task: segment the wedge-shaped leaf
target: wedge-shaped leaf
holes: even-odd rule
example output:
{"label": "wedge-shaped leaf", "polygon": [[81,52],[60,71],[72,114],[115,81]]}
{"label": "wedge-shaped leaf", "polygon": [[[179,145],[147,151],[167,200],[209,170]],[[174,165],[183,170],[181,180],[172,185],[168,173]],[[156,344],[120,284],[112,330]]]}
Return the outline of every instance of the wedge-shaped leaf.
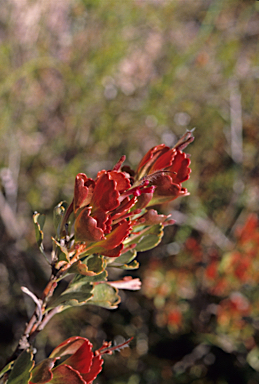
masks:
{"label": "wedge-shaped leaf", "polygon": [[91,255],[89,256],[88,256],[82,260],[80,260],[72,265],[70,269],[69,267],[68,273],[75,273],[79,275],[89,276],[97,276],[97,278],[95,279],[89,279],[89,281],[102,281],[104,280],[101,276],[101,280],[99,275],[101,275],[104,271],[106,266],[106,262],[102,256],[98,255]]}
{"label": "wedge-shaped leaf", "polygon": [[10,371],[14,363],[14,361],[13,361],[9,363],[1,370],[0,375],[0,379],[7,371],[8,373],[9,369]]}
{"label": "wedge-shaped leaf", "polygon": [[130,238],[129,240],[126,244],[126,246],[136,243],[137,245],[134,249],[137,251],[146,251],[155,247],[159,244],[163,236],[163,227],[161,224],[157,224],[142,230],[138,236],[133,236],[132,241]]}
{"label": "wedge-shaped leaf", "polygon": [[139,268],[139,264],[135,259],[137,255],[137,251],[134,249],[135,250],[130,250],[128,251],[124,254],[117,258],[113,259],[111,263],[107,265],[111,266],[109,267],[119,268],[125,270],[132,270],[137,269]]}
{"label": "wedge-shaped leaf", "polygon": [[54,226],[56,230],[58,240],[59,238],[60,240],[60,234],[61,224],[66,211],[68,205],[67,202],[61,201],[54,209],[53,214],[53,218]]}
{"label": "wedge-shaped leaf", "polygon": [[69,257],[68,253],[67,248],[62,246],[56,239],[52,238],[53,244],[53,251],[55,255],[55,258],[57,255],[58,260],[55,265],[56,268],[58,269],[63,265],[69,262]]}
{"label": "wedge-shaped leaf", "polygon": [[92,271],[89,270],[87,264],[84,263],[79,260],[76,262],[68,269],[67,274],[77,274],[85,276],[92,276],[96,275],[96,273]]}
{"label": "wedge-shaped leaf", "polygon": [[102,307],[109,309],[116,309],[121,300],[119,295],[118,294],[118,290],[107,283],[101,283],[94,286],[92,299],[91,297],[87,304],[90,304]]}
{"label": "wedge-shaped leaf", "polygon": [[32,374],[31,382],[34,383],[46,383],[50,381],[52,379],[53,375],[51,371],[55,363],[56,359],[54,358],[47,358],[41,362],[33,369]]}
{"label": "wedge-shaped leaf", "polygon": [[14,365],[7,382],[9,384],[28,384],[31,378],[32,374],[31,372],[34,366],[33,355],[32,351],[28,351],[26,350],[21,353],[21,354],[17,359],[14,364]]}
{"label": "wedge-shaped leaf", "polygon": [[86,384],[86,382],[82,377],[79,372],[68,365],[59,365],[59,366],[55,368],[55,373],[52,380],[48,383],[51,384],[63,384],[67,383],[72,384]]}
{"label": "wedge-shaped leaf", "polygon": [[87,281],[88,282],[81,282],[79,281],[75,283],[70,285],[48,308],[48,310],[60,306],[60,311],[74,306],[80,306],[86,304],[86,303],[92,296],[93,287],[91,283]]}
{"label": "wedge-shaped leaf", "polygon": [[96,274],[100,274],[104,269],[106,267],[106,263],[103,257],[99,255],[91,255],[87,257],[85,261],[88,267],[88,269],[96,273]]}
{"label": "wedge-shaped leaf", "polygon": [[36,238],[37,243],[40,250],[44,255],[45,256],[43,244],[43,228],[45,221],[45,215],[35,212],[33,216],[34,226],[35,226]]}
{"label": "wedge-shaped leaf", "polygon": [[113,260],[112,261],[109,265],[110,266],[117,266],[115,267],[122,265],[128,264],[133,260],[134,260],[137,255],[137,252],[134,250],[130,250],[118,257]]}
{"label": "wedge-shaped leaf", "polygon": [[102,270],[104,271],[99,274],[95,274],[91,276],[76,275],[72,282],[73,284],[77,284],[81,282],[82,280],[85,284],[87,282],[91,283],[100,282],[104,282],[107,280],[107,276],[108,274],[106,270]]}

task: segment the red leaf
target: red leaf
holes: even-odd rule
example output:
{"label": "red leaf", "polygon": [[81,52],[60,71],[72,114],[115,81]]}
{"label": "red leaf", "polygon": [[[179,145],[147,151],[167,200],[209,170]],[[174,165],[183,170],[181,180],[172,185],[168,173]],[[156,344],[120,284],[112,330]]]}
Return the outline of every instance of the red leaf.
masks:
{"label": "red leaf", "polygon": [[84,343],[89,343],[89,344],[92,349],[92,344],[90,343],[88,339],[79,336],[75,336],[69,338],[63,342],[57,347],[53,350],[50,356],[50,358],[61,357],[66,355],[75,353]]}
{"label": "red leaf", "polygon": [[181,193],[181,189],[179,185],[172,182],[172,180],[171,176],[167,175],[160,175],[155,179],[154,184],[156,188],[153,195],[154,198],[161,197],[166,197],[165,201],[169,201],[174,199],[178,197]]}
{"label": "red leaf", "polygon": [[95,355],[92,361],[92,365],[90,370],[89,373],[85,374],[82,375],[83,379],[85,380],[87,384],[91,384],[92,382],[102,370],[103,358],[102,360],[101,355],[97,355],[96,357]]}
{"label": "red leaf", "polygon": [[152,209],[149,209],[145,214],[139,217],[141,223],[142,223],[145,225],[152,225],[162,223],[167,220],[170,215],[169,216],[163,215],[159,215],[156,210]]}
{"label": "red leaf", "polygon": [[88,205],[91,201],[94,188],[95,184],[94,180],[87,178],[86,174],[80,173],[76,176],[75,182],[74,193],[74,212],[76,213],[78,209]]}
{"label": "red leaf", "polygon": [[48,383],[55,384],[63,384],[67,383],[72,384],[88,384],[83,379],[79,372],[73,369],[72,367],[65,365],[62,364],[53,370],[53,377],[51,381]]}
{"label": "red leaf", "polygon": [[92,360],[94,356],[92,350],[92,344],[86,339],[81,347],[72,355],[62,363],[72,367],[76,370],[82,374],[88,373],[92,364]]}
{"label": "red leaf", "polygon": [[[130,222],[126,220],[122,220],[112,232],[106,236],[106,239],[98,242],[89,248],[94,253],[99,253],[107,256],[111,256],[111,252],[110,251],[113,251],[112,254],[114,257],[113,252],[117,255],[117,253],[119,257],[120,251],[121,251],[123,247],[122,243],[125,238],[129,235],[131,228]],[[108,250],[109,252],[107,253]]]}
{"label": "red leaf", "polygon": [[100,208],[102,210],[106,212],[113,210],[119,206],[119,193],[116,189],[116,183],[114,180],[110,179],[108,173],[104,174],[102,174],[97,180],[92,200],[93,210]]}
{"label": "red leaf", "polygon": [[136,171],[136,179],[138,180],[144,176],[146,172],[146,169],[150,167],[154,162],[164,151],[168,151],[170,147],[166,147],[165,144],[161,144],[159,145],[154,147],[150,149],[142,159],[140,162],[138,167]]}
{"label": "red leaf", "polygon": [[174,184],[179,184],[187,180],[189,177],[191,170],[189,167],[190,163],[190,159],[186,157],[186,154],[180,151],[177,151],[177,153],[175,157],[172,165],[169,170],[171,170],[169,171],[176,174],[172,176]]}
{"label": "red leaf", "polygon": [[75,235],[76,241],[88,242],[99,241],[104,238],[104,234],[102,229],[98,227],[97,222],[94,218],[90,216],[90,209],[88,208],[84,208],[79,214],[75,221]]}
{"label": "red leaf", "polygon": [[161,154],[150,168],[148,173],[151,174],[157,171],[162,170],[171,166],[174,159],[176,153],[175,149],[170,149],[167,147],[166,146],[164,150]]}
{"label": "red leaf", "polygon": [[116,190],[120,192],[121,193],[123,192],[131,187],[129,179],[126,177],[124,173],[115,171],[111,171],[109,172],[108,173],[110,178],[116,182]]}

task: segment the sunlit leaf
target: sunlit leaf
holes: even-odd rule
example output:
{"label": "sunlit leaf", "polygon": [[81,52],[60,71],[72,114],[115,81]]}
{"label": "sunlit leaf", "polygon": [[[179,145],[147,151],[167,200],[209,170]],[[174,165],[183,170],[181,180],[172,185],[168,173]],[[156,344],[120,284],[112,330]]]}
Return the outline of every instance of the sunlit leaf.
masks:
{"label": "sunlit leaf", "polygon": [[14,361],[12,361],[3,368],[0,373],[0,378],[7,372],[11,369],[14,363]]}
{"label": "sunlit leaf", "polygon": [[[104,276],[103,274],[106,266],[106,262],[104,258],[102,256],[98,255],[89,255],[91,256],[87,256],[84,260],[80,260],[72,265],[70,269],[69,267],[68,273],[73,273],[85,276],[91,277],[96,276],[94,277],[96,278],[92,279],[87,280],[91,282],[96,281],[103,281],[105,276],[106,278],[106,272]],[[76,281],[75,279],[79,279],[80,277],[74,279],[74,281]]]}
{"label": "sunlit leaf", "polygon": [[53,250],[58,259],[58,260],[55,266],[58,270],[63,264],[65,264],[69,262],[69,257],[68,253],[67,248],[62,246],[56,239],[52,238],[53,244]]}
{"label": "sunlit leaf", "polygon": [[17,359],[14,364],[14,365],[7,382],[9,384],[28,384],[31,378],[32,374],[31,372],[34,366],[33,355],[32,351],[28,351],[26,350],[21,353],[21,354]]}
{"label": "sunlit leaf", "polygon": [[35,226],[36,238],[37,243],[40,250],[44,255],[43,239],[44,235],[43,234],[43,228],[45,221],[45,215],[35,212],[33,216],[34,226]]}
{"label": "sunlit leaf", "polygon": [[135,260],[134,259],[131,263],[122,265],[118,268],[120,268],[124,270],[134,270],[139,268],[139,263]]}
{"label": "sunlit leaf", "polygon": [[92,276],[96,275],[95,272],[89,270],[87,264],[85,264],[79,260],[76,262],[68,269],[67,274],[78,274],[86,276]]}
{"label": "sunlit leaf", "polygon": [[45,215],[35,212],[33,216],[33,220],[35,225],[36,236],[36,240],[39,247],[42,245],[43,235],[43,230],[42,232],[45,222]]}
{"label": "sunlit leaf", "polygon": [[54,226],[56,230],[58,240],[59,238],[60,240],[60,227],[65,213],[68,205],[67,202],[62,201],[54,208],[53,215],[53,220]]}

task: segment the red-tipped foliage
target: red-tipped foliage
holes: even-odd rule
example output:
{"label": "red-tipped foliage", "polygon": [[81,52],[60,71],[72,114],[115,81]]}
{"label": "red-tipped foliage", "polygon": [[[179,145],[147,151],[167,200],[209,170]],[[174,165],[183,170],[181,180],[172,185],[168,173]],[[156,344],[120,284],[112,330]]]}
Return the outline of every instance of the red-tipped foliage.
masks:
{"label": "red-tipped foliage", "polygon": [[[68,339],[55,348],[48,359],[46,359],[33,369],[30,384],[41,384],[45,383],[56,384],[66,383],[79,384],[91,384],[102,370],[103,359],[98,351],[94,354],[92,351],[92,345],[87,338],[76,336]],[[69,356],[67,359],[57,366],[53,367],[54,363],[59,361],[59,359],[64,356]]]}
{"label": "red-tipped foliage", "polygon": [[172,149],[163,144],[150,149],[140,162],[135,173],[124,166],[121,171],[121,166],[125,159],[123,156],[111,171],[101,170],[94,181],[82,173],[78,174],[75,181],[73,208],[75,219],[75,242],[84,244],[84,254],[91,253],[97,253],[107,256],[116,257],[121,255],[126,238],[131,236],[131,231],[140,221],[137,215],[141,212],[144,225],[149,226],[160,223],[172,224],[164,216],[158,215],[153,211],[147,212],[146,208],[153,205],[166,203],[180,196],[188,195],[187,190],[181,184],[188,179],[191,171],[189,167],[190,163],[189,157],[180,150],[193,140],[192,133],[188,131],[176,146]]}

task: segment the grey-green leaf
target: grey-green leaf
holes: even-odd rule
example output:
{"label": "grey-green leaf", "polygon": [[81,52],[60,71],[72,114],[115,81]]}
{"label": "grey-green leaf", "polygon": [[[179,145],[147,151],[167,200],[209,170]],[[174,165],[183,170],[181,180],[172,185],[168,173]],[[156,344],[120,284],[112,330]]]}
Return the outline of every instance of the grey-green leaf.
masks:
{"label": "grey-green leaf", "polygon": [[32,351],[28,350],[24,350],[21,354],[17,359],[14,364],[13,368],[8,379],[7,384],[28,384],[30,380],[32,375],[31,372],[34,366],[33,355]]}
{"label": "grey-green leaf", "polygon": [[89,300],[87,304],[91,304],[103,307],[109,309],[116,309],[121,300],[119,295],[118,294],[118,290],[107,283],[101,283],[94,286],[93,295],[91,299]]}

